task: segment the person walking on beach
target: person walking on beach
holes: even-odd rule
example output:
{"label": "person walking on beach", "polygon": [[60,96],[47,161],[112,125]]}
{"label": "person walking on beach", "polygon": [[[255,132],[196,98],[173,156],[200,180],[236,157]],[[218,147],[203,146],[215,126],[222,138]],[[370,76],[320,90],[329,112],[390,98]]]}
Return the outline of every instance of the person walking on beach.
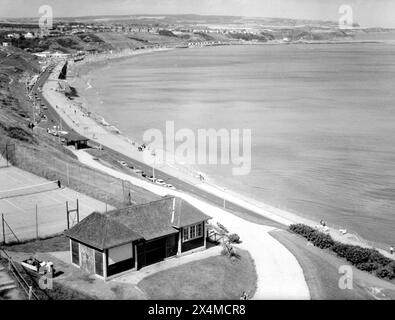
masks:
{"label": "person walking on beach", "polygon": [[61,184],[60,180],[57,181],[58,186],[59,190],[61,188]]}

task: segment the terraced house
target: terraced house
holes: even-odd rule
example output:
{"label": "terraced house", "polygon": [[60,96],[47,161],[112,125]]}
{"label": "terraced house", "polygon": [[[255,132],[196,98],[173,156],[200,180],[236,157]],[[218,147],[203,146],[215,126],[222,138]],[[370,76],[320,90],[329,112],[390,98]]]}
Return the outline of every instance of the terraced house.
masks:
{"label": "terraced house", "polygon": [[65,233],[70,240],[70,255],[72,264],[91,274],[107,280],[126,272],[139,270],[144,267],[173,257],[206,249],[207,230],[206,225],[210,217],[183,200],[175,197],[167,196],[160,200],[145,204],[123,208],[106,213],[93,213]]}

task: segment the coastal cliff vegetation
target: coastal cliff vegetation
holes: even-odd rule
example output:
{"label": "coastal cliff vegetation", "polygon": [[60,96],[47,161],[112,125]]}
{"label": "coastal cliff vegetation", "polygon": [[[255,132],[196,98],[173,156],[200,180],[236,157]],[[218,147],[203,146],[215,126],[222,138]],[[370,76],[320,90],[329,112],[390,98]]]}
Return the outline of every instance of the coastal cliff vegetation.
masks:
{"label": "coastal cliff vegetation", "polygon": [[[7,160],[13,165],[49,180],[60,180],[62,184],[87,195],[116,207],[124,206],[125,201],[122,191],[122,181],[118,181],[114,178],[101,173],[81,164],[73,153],[62,145],[58,138],[46,134],[45,130],[31,129],[33,105],[27,94],[26,83],[39,74],[40,66],[36,58],[23,50],[12,47],[0,52],[0,155],[3,159],[1,165]],[[138,204],[147,202],[156,198],[152,193],[137,187],[131,187],[133,191],[133,200]],[[114,186],[109,189],[109,185]]]}

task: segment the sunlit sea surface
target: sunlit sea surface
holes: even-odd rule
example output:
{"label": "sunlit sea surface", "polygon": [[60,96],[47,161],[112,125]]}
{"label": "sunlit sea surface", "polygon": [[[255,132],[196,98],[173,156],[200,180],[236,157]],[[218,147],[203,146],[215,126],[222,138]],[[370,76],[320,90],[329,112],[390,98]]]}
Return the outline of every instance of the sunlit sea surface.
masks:
{"label": "sunlit sea surface", "polygon": [[166,120],[174,121],[176,128],[203,129],[252,129],[252,171],[247,176],[232,176],[232,166],[205,165],[198,168],[219,184],[237,192],[259,200],[317,220],[322,219],[357,232],[364,238],[388,244],[395,244],[395,44],[371,43],[364,44],[277,45],[216,47],[182,50],[151,54],[113,62],[109,65],[90,67],[80,72],[86,87],[77,89],[88,99],[92,111],[98,113],[128,136],[141,142],[145,129],[158,128],[164,132]]}

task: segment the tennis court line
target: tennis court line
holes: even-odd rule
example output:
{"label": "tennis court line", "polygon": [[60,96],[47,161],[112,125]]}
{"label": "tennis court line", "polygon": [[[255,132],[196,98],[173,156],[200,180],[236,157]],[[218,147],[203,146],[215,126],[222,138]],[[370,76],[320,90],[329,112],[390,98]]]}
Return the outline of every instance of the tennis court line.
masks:
{"label": "tennis court line", "polygon": [[[69,203],[71,202],[70,198],[60,193],[57,193],[58,196],[64,199],[64,201],[63,201],[56,199],[52,199],[54,200],[65,205],[66,201],[69,201]],[[80,207],[84,207],[88,209],[89,210],[95,211],[96,209],[84,203],[86,202],[82,201],[79,199],[80,204],[79,202]],[[67,191],[76,192],[68,188],[66,188],[62,190],[65,191]],[[50,197],[46,194],[44,193],[42,194],[46,196],[49,198]],[[58,190],[52,190],[48,192],[55,191],[60,191]],[[100,202],[95,199],[91,198],[95,201]],[[84,194],[80,194],[80,195],[85,196]]]}
{"label": "tennis court line", "polygon": [[[15,181],[19,184],[21,183],[21,181],[17,179],[13,176],[8,173],[6,173],[5,175],[4,173],[4,178],[8,180],[9,179],[11,179]],[[0,190],[0,192],[3,191],[7,191],[5,190]],[[17,187],[19,187],[18,185]]]}
{"label": "tennis court line", "polygon": [[14,207],[20,211],[25,212],[23,213],[28,213],[27,211],[19,207],[10,201],[6,199],[1,199],[1,200],[6,202],[10,204],[10,205]]}
{"label": "tennis court line", "polygon": [[[14,176],[12,176],[7,171],[6,175],[13,178],[14,180],[18,182],[22,185],[26,185],[26,183],[36,183],[38,182],[45,183],[49,181],[45,179],[40,177],[35,177],[32,173],[28,172],[20,172],[21,169],[13,167],[14,169],[12,172]],[[88,210],[92,212],[96,210],[96,208],[94,208],[83,201],[79,206],[84,207]],[[63,198],[66,201],[71,201],[70,198],[65,196],[65,195],[58,193],[59,198]],[[49,198],[49,196],[46,197],[49,199],[59,203],[63,203],[59,200],[54,198]],[[99,203],[103,203],[103,206],[105,206],[105,202],[99,201],[95,199],[92,198],[93,200],[98,202]],[[77,193],[77,192],[68,188],[64,188],[68,191],[69,191]],[[16,175],[20,178],[18,179],[17,179]],[[42,179],[45,182],[41,182]],[[86,195],[82,194],[80,195],[84,196]],[[56,190],[50,190],[53,191],[58,191]],[[46,193],[42,193],[43,195]],[[28,196],[30,195],[25,195]]]}

